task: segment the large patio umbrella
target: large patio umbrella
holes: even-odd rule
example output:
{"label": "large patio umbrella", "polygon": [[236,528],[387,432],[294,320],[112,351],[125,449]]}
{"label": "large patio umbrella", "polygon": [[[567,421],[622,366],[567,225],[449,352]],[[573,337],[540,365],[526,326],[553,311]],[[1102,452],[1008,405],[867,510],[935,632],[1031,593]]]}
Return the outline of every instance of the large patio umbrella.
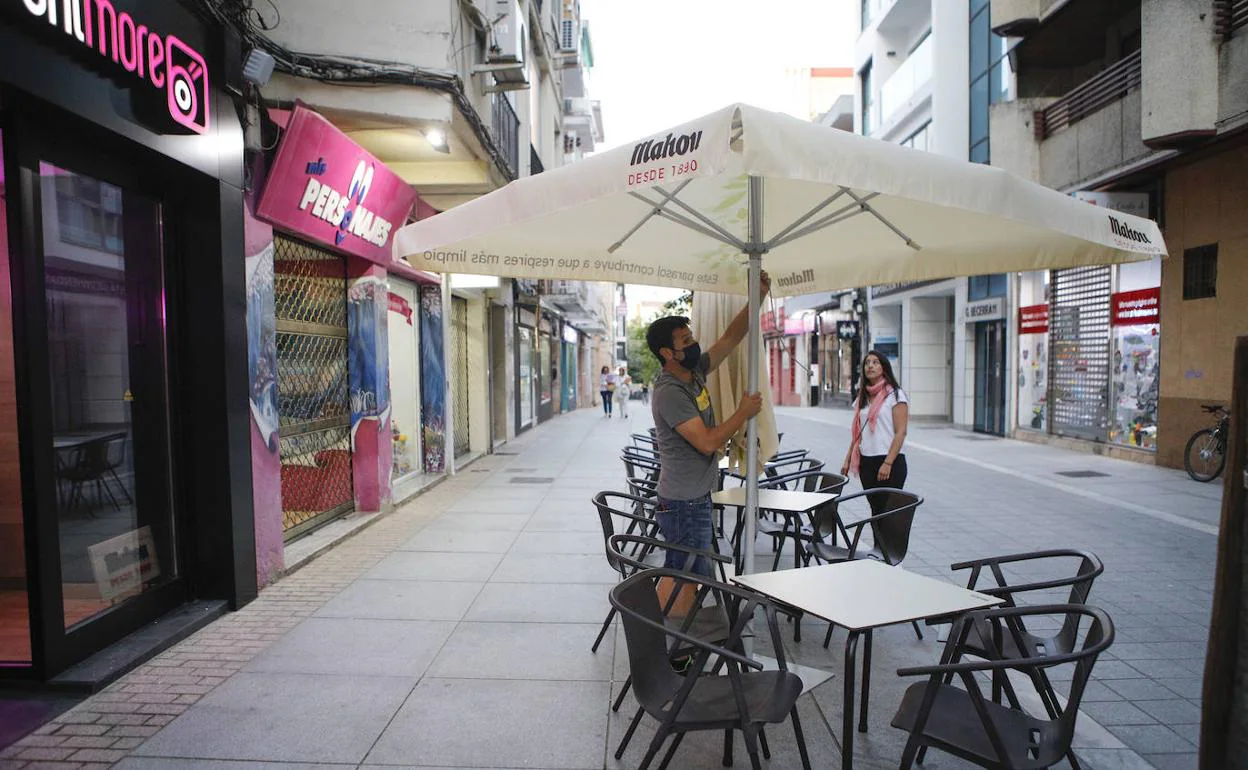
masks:
{"label": "large patio umbrella", "polygon": [[[751,311],[748,351],[750,387],[757,390],[759,335],[757,288],[764,261],[777,296],[915,280],[1137,261],[1166,254],[1161,232],[1152,221],[1092,206],[992,167],[962,162],[798,120],[745,105],[734,105],[656,135],[535,176],[523,178],[478,199],[402,229],[396,239],[397,254],[415,268],[432,271],[649,284],[749,295]],[[747,506],[744,537],[745,572],[752,572],[757,508],[757,429],[752,420],[747,436]]]}

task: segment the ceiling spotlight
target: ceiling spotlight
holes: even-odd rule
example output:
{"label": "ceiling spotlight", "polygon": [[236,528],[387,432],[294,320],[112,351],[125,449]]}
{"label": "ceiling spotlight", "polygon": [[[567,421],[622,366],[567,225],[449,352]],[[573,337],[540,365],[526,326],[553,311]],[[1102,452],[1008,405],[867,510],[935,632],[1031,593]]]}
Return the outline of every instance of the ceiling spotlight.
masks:
{"label": "ceiling spotlight", "polygon": [[449,144],[445,132],[438,128],[429,128],[423,133],[433,149],[439,152],[446,153],[450,152]]}

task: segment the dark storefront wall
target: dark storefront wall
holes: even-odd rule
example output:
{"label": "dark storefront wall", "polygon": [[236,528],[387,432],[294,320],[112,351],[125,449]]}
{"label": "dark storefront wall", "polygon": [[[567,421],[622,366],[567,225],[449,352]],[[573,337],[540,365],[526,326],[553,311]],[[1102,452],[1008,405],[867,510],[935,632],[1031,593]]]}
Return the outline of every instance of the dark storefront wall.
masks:
{"label": "dark storefront wall", "polygon": [[[0,677],[48,678],[191,598],[222,599],[237,607],[255,596],[256,578],[250,478],[243,246],[243,139],[233,103],[220,89],[229,78],[221,63],[239,53],[177,2],[118,2],[116,8],[201,54],[212,90],[202,91],[183,120],[199,124],[202,135],[171,120],[166,94],[13,2],[0,11],[0,119],[3,130],[5,201],[13,332],[11,377],[16,404],[16,456],[4,484],[21,503],[18,531],[24,536],[24,575],[5,575],[2,586],[29,594],[30,665],[0,666]],[[116,593],[108,584],[130,557],[100,541],[116,534],[88,535],[79,525],[83,520],[114,528],[137,552],[146,577]],[[73,395],[62,374],[85,371],[72,362],[85,360],[96,374]],[[3,637],[18,623],[3,613]],[[116,315],[116,334],[99,327]],[[118,343],[108,349],[100,344],[112,333]],[[92,250],[108,259],[80,256]]]}

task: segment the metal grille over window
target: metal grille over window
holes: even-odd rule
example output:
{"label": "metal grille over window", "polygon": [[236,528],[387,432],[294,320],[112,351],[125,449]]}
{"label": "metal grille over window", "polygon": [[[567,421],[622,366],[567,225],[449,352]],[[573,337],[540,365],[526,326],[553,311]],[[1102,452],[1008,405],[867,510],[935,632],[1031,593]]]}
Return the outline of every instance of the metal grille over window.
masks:
{"label": "metal grille over window", "polygon": [[1053,433],[1095,440],[1104,440],[1107,434],[1108,416],[1107,411],[1109,379],[1111,274],[1109,267],[1086,267],[1054,271],[1049,323],[1050,344],[1049,375]]}
{"label": "metal grille over window", "polygon": [[277,331],[278,399],[280,430],[281,485],[285,537],[291,539],[353,508],[348,373],[346,287],[345,263],[342,258],[278,236],[275,240],[274,278]]}
{"label": "metal grille over window", "polygon": [[452,297],[452,337],[451,344],[453,360],[453,414],[454,456],[459,457],[468,452],[470,448],[469,366],[468,345],[468,304],[466,300],[456,297]]}

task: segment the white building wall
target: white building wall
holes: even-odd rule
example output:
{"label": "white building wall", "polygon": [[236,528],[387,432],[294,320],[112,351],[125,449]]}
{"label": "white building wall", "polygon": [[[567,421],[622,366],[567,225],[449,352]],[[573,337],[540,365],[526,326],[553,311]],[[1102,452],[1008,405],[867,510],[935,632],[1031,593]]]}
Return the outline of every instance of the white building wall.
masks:
{"label": "white building wall", "polygon": [[933,51],[932,120],[929,150],[938,154],[961,160],[967,160],[969,144],[969,8],[967,0],[933,0],[931,22]]}
{"label": "white building wall", "polygon": [[949,376],[951,303],[949,297],[916,297],[903,305],[903,338],[906,342],[903,359],[908,385],[907,392],[911,400],[911,413],[917,416],[947,416],[950,396],[950,380]]}

